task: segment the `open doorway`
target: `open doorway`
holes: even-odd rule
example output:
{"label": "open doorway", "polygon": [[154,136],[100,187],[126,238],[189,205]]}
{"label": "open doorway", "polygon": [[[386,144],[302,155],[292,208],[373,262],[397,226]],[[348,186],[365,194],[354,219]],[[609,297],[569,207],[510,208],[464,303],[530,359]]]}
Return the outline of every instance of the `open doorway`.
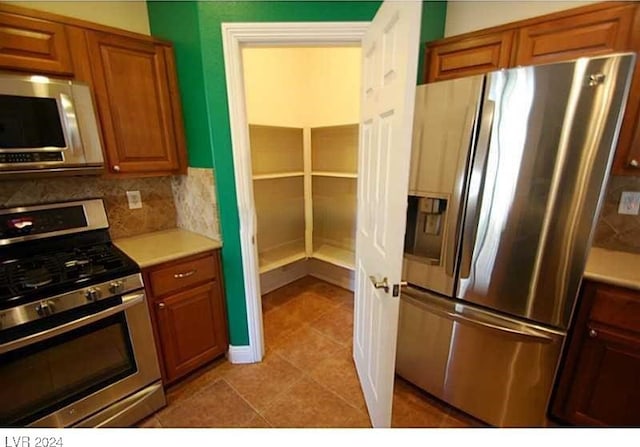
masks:
{"label": "open doorway", "polygon": [[265,350],[285,350],[287,354],[300,349],[312,361],[308,343],[338,352],[351,348],[352,341],[358,134],[361,54],[359,46],[315,46],[246,47],[242,49],[245,107],[249,131],[257,248]]}

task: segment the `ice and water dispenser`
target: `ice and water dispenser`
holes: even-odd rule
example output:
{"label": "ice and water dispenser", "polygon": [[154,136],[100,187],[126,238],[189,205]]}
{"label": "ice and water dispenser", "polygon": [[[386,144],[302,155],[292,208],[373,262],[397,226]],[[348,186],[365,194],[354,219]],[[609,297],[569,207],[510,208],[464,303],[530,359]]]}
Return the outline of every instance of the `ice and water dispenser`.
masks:
{"label": "ice and water dispenser", "polygon": [[408,203],[407,227],[405,235],[405,253],[423,259],[423,261],[437,266],[441,263],[444,226],[448,200],[441,197],[428,197],[408,196]]}

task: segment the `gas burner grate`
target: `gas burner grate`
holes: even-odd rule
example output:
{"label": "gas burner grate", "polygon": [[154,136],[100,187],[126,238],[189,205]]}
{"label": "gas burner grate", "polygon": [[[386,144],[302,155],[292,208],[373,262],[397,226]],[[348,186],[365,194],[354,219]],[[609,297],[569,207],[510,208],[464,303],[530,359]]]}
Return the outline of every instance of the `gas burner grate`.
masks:
{"label": "gas burner grate", "polygon": [[5,273],[10,290],[11,289],[18,293],[26,292],[44,287],[53,283],[59,283],[62,278],[61,270],[55,260],[49,257],[43,256],[35,256],[35,257],[23,260],[18,260],[5,264]]}

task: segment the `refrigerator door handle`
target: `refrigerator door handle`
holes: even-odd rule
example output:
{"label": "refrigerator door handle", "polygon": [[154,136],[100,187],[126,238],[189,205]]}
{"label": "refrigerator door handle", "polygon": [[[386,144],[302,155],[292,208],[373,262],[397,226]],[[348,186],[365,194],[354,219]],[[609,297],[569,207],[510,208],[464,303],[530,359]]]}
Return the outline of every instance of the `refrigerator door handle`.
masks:
{"label": "refrigerator door handle", "polygon": [[[464,192],[467,173],[466,165],[469,154],[472,148],[473,140],[464,139],[464,146],[460,148],[457,164],[466,168],[457,170],[454,187],[450,205],[447,212],[447,222],[446,239],[444,243],[444,265],[446,274],[453,278],[456,261],[457,251],[458,245],[460,240],[459,236],[461,228],[463,213],[463,207],[461,206],[464,196]],[[477,104],[468,107],[465,120],[467,127],[466,135],[474,135],[478,121],[479,100]]]}
{"label": "refrigerator door handle", "polygon": [[537,328],[531,325],[503,316],[497,315],[443,298],[435,296],[427,292],[409,290],[403,292],[404,299],[410,299],[413,305],[433,314],[443,317],[458,323],[470,325],[497,332],[517,339],[524,342],[553,343],[565,334],[545,328]]}
{"label": "refrigerator door handle", "polygon": [[483,108],[477,145],[472,166],[471,165],[467,206],[465,213],[462,240],[460,275],[461,278],[468,278],[470,274],[471,265],[475,243],[486,176],[486,167],[493,125],[495,108],[495,102],[487,99],[483,103]]}

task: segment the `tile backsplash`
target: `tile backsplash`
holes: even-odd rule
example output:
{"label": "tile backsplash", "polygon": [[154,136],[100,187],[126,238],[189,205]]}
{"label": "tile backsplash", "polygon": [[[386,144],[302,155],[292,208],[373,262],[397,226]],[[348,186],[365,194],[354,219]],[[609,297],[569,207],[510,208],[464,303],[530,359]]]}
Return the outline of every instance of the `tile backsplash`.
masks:
{"label": "tile backsplash", "polygon": [[[179,227],[216,239],[220,238],[213,169],[189,168],[188,175],[184,176],[113,180],[90,177],[67,177],[0,181],[0,208],[24,205],[89,198],[102,197],[106,205],[112,239]],[[600,219],[597,225],[593,245],[609,249],[640,253],[640,216],[621,215],[617,213],[621,191],[640,191],[640,177],[611,176]],[[143,205],[141,209],[129,210],[125,192],[131,190],[140,191]]]}
{"label": "tile backsplash", "polygon": [[596,232],[593,244],[595,246],[609,249],[640,253],[640,216],[636,215],[626,215],[618,214],[618,207],[622,191],[640,191],[640,177],[616,176],[611,176],[607,189],[606,196],[600,219],[596,228]]}
{"label": "tile backsplash", "polygon": [[[131,236],[148,232],[168,229],[177,227],[177,219],[170,177],[161,177],[134,179],[119,179],[115,180],[81,176],[83,177],[66,177],[0,181],[0,208],[24,205],[100,197],[104,199],[110,225],[110,234],[113,239]],[[125,191],[140,191],[143,205],[141,209],[129,209]]]}
{"label": "tile backsplash", "polygon": [[177,214],[177,227],[198,233],[208,237],[220,240],[216,194],[215,193],[213,169],[190,167],[186,176],[174,176],[171,183]]}

